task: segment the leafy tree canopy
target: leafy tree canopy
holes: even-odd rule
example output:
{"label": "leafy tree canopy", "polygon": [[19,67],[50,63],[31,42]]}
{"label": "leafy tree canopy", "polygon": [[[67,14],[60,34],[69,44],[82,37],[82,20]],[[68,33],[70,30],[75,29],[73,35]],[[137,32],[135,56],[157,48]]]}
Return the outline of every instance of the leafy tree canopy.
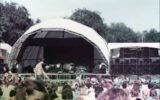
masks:
{"label": "leafy tree canopy", "polygon": [[160,42],[160,32],[156,32],[158,31],[154,29],[150,29],[150,31],[144,31],[143,33],[144,37],[144,41],[147,42]]}
{"label": "leafy tree canopy", "polygon": [[19,6],[15,3],[11,2],[11,3],[4,2],[6,3],[0,3],[0,34],[1,42],[2,40],[11,45],[13,45],[15,42],[24,32],[25,31],[31,26],[33,25],[33,21],[30,17],[29,19],[29,14],[27,9],[23,6]]}
{"label": "leafy tree canopy", "polygon": [[109,42],[137,42],[138,40],[138,33],[135,33],[132,29],[128,27],[123,23],[113,23],[107,28],[109,28],[106,34],[106,38],[108,41]]}
{"label": "leafy tree canopy", "polygon": [[90,11],[86,9],[77,9],[70,17],[70,19],[74,20],[90,27],[97,31],[97,32],[109,42],[137,42],[138,40],[138,33],[136,33],[130,28],[125,25],[126,24],[120,23],[113,23],[109,26],[106,25],[100,15],[99,12],[91,11]]}
{"label": "leafy tree canopy", "polygon": [[76,21],[88,26],[92,28],[96,31],[103,37],[105,37],[105,32],[107,28],[106,24],[104,24],[103,20],[99,14],[99,13],[94,11],[90,11],[86,9],[77,9],[69,18]]}

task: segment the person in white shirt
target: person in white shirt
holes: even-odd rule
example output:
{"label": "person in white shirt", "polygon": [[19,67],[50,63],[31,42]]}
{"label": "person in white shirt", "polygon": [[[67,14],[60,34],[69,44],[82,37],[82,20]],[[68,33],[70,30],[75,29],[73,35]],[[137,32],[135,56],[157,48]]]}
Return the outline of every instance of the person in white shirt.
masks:
{"label": "person in white shirt", "polygon": [[84,84],[81,84],[79,87],[80,92],[80,96],[77,97],[76,100],[81,100],[78,98],[81,98],[83,100],[96,100],[94,91],[89,91],[88,87]]}
{"label": "person in white shirt", "polygon": [[44,70],[42,65],[44,64],[44,60],[42,59],[41,58],[37,64],[36,63],[35,70],[35,78],[38,80],[43,81],[45,77],[46,78],[49,79],[49,78]]}

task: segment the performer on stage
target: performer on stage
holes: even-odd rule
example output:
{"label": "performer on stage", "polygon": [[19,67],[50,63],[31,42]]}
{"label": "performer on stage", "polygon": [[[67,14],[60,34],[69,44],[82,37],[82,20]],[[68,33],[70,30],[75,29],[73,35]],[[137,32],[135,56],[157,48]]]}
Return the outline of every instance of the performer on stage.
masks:
{"label": "performer on stage", "polygon": [[100,73],[106,74],[107,65],[103,62],[99,62],[99,65]]}
{"label": "performer on stage", "polygon": [[36,64],[35,69],[35,78],[38,80],[43,81],[45,77],[46,78],[49,79],[49,78],[43,68],[44,62],[44,60],[43,59],[39,59],[39,62]]}

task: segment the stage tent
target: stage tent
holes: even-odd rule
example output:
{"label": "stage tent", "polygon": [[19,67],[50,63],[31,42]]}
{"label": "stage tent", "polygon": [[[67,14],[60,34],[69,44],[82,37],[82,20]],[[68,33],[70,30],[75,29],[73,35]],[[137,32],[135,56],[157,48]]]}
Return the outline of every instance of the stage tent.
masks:
{"label": "stage tent", "polygon": [[45,58],[46,61],[47,59],[47,63],[53,63],[55,64],[60,62],[61,63],[72,62],[72,61],[79,64],[81,63],[88,64],[87,66],[93,67],[96,62],[98,61],[102,61],[106,63],[110,62],[109,61],[109,53],[107,45],[107,43],[96,31],[89,27],[69,19],[51,19],[53,20],[48,20],[33,26],[28,29],[16,42],[13,46],[10,57],[10,61],[11,65],[17,62],[21,64],[24,67],[29,65],[34,66],[39,58]]}

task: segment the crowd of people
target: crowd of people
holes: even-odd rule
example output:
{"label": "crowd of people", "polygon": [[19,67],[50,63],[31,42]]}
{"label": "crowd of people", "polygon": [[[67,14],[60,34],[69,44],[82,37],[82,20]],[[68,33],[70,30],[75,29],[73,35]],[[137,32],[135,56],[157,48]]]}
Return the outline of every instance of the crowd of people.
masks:
{"label": "crowd of people", "polygon": [[7,66],[4,66],[3,71],[4,69],[3,76],[3,77],[0,83],[0,100],[160,100],[160,83],[152,83],[143,81],[140,79],[136,79],[132,82],[131,82],[125,77],[108,77],[98,76],[98,75],[93,77],[89,76],[83,77],[80,73],[75,80],[63,82],[57,82],[53,80],[47,75],[43,69],[42,64],[43,66],[43,61],[41,58],[37,64],[34,69],[35,75],[27,77],[23,77],[21,76],[17,73],[12,73]]}

